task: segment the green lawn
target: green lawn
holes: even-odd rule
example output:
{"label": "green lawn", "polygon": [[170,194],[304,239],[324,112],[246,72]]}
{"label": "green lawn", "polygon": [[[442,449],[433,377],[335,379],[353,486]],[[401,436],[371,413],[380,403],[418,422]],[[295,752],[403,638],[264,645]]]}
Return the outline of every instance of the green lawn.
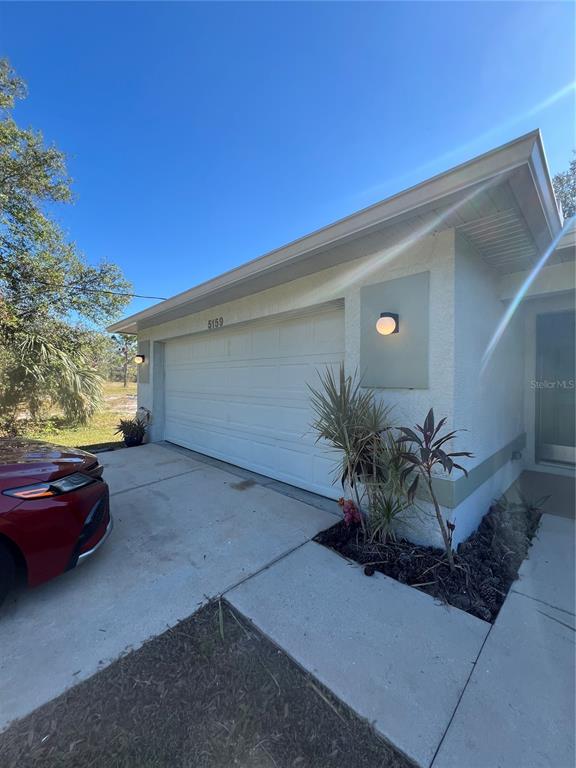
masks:
{"label": "green lawn", "polygon": [[106,382],[104,386],[104,403],[103,410],[94,416],[90,423],[84,426],[71,427],[64,424],[59,416],[53,416],[43,428],[29,436],[64,445],[83,448],[89,450],[121,447],[123,443],[122,437],[114,434],[119,419],[133,416],[136,409],[136,383],[129,383],[125,389],[121,382]]}

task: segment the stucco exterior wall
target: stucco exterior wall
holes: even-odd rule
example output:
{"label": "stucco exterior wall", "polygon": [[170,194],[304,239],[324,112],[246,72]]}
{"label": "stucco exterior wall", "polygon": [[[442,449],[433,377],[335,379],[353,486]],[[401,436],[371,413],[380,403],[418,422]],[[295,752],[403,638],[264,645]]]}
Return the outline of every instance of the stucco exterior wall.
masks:
{"label": "stucco exterior wall", "polygon": [[[416,244],[395,260],[368,270],[361,271],[357,279],[351,281],[345,295],[346,327],[346,361],[349,371],[360,369],[360,289],[362,285],[393,279],[428,270],[430,274],[429,334],[429,387],[425,389],[387,389],[378,391],[379,397],[388,405],[393,407],[394,420],[400,425],[411,426],[424,419],[429,408],[433,407],[436,413],[451,417],[453,410],[454,384],[454,231],[450,230],[427,238]],[[381,341],[387,343],[385,336]]]}
{"label": "stucco exterior wall", "polygon": [[455,378],[454,423],[457,428],[469,430],[458,438],[465,450],[471,450],[475,455],[469,466],[475,466],[525,431],[523,403],[524,363],[524,334],[521,316],[517,314],[506,330],[484,370],[482,366],[483,355],[506,309],[506,305],[500,298],[498,274],[479,256],[464,236],[458,236],[456,243],[455,288]]}
{"label": "stucco exterior wall", "polygon": [[[399,423],[412,424],[422,418],[431,404],[440,413],[452,413],[454,350],[453,286],[454,280],[454,233],[450,229],[408,245],[403,251],[376,250],[372,255],[349,262],[247,297],[144,330],[138,336],[139,341],[151,341],[150,382],[138,386],[138,405],[153,409],[155,397],[154,390],[161,386],[153,359],[159,347],[153,342],[162,342],[186,334],[207,333],[208,320],[220,316],[224,318],[223,334],[230,325],[303,309],[343,298],[345,307],[345,359],[348,372],[359,371],[360,325],[360,288],[365,285],[430,270],[430,387],[425,390],[382,390],[380,396],[395,409],[395,417]],[[154,439],[160,439],[160,435],[153,432]]]}
{"label": "stucco exterior wall", "polygon": [[[459,234],[455,243],[455,366],[453,423],[456,429],[467,430],[457,436],[453,448],[472,452],[475,456],[462,462],[470,471],[525,433],[524,408],[524,346],[525,338],[521,313],[517,313],[509,325],[484,370],[482,366],[483,356],[506,309],[506,304],[500,298],[501,292],[499,275],[480,256],[466,238]],[[477,526],[493,500],[506,491],[519,475],[523,467],[519,457],[513,460],[510,453],[510,458],[455,509],[452,519],[456,526],[454,537],[456,543],[466,538]]]}
{"label": "stucco exterior wall", "polygon": [[[477,466],[524,431],[523,383],[524,379],[524,331],[521,322],[515,321],[503,339],[485,373],[480,372],[482,355],[505,308],[501,299],[498,276],[480,257],[466,240],[450,229],[409,244],[402,250],[376,249],[372,254],[256,294],[144,330],[139,335],[139,340],[150,340],[151,357],[149,382],[139,385],[138,403],[153,410],[152,439],[162,439],[161,407],[163,382],[161,359],[163,343],[178,336],[209,333],[207,327],[209,319],[223,317],[224,327],[215,333],[225,333],[228,326],[285,313],[303,311],[318,304],[343,299],[345,311],[345,361],[348,372],[360,371],[361,287],[427,271],[430,276],[429,301],[429,386],[425,389],[376,389],[377,397],[392,407],[395,424],[409,426],[422,422],[429,408],[433,407],[437,418],[448,417],[448,427],[468,430],[459,439],[456,449],[471,450],[476,456],[465,463],[470,469]],[[445,516],[456,522],[455,544],[475,529],[493,498],[508,488],[520,470],[521,462],[506,462],[457,506],[444,508]],[[413,540],[424,543],[440,543],[437,525],[427,504],[420,502],[422,512],[405,532]]]}

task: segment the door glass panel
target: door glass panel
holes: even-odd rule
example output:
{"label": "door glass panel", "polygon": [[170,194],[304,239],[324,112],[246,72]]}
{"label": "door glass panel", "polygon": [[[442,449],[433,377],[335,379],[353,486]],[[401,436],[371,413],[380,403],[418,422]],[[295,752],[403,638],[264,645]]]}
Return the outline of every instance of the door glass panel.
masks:
{"label": "door glass panel", "polygon": [[537,321],[536,417],[537,421],[536,440],[536,448],[537,460],[566,464],[574,464],[576,456],[575,361],[575,313],[570,311],[539,315]]}

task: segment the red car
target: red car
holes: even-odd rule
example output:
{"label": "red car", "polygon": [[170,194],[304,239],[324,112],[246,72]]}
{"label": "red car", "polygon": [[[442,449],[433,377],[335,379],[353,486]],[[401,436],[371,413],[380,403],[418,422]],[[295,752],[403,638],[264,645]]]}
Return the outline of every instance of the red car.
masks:
{"label": "red car", "polygon": [[111,531],[112,521],[109,510],[109,493],[107,484],[102,478],[103,469],[95,456],[84,451],[31,440],[7,438],[0,440],[0,603],[13,586],[19,571],[29,586],[35,586],[72,568],[93,554],[100,547]]}

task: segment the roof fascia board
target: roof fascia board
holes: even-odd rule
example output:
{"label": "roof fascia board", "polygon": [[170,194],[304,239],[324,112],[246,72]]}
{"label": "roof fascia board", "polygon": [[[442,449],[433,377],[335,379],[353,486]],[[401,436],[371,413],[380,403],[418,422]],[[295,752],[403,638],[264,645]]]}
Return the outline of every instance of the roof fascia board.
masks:
{"label": "roof fascia board", "polygon": [[139,322],[157,318],[158,323],[162,322],[161,317],[184,304],[189,304],[210,294],[217,294],[226,288],[255,277],[263,271],[276,269],[300,258],[310,256],[315,252],[332,247],[349,239],[354,239],[394,219],[404,218],[425,207],[430,207],[439,201],[515,169],[530,162],[536,145],[541,145],[540,131],[534,131],[509,143],[432,178],[279,248],[153,306],[109,326],[110,331],[136,332]]}
{"label": "roof fascia board", "polygon": [[564,218],[560,207],[557,202],[554,190],[548,162],[542,138],[539,130],[538,132],[538,140],[534,144],[530,160],[530,167],[536,182],[535,186],[540,198],[542,208],[548,218],[550,235],[553,239],[564,224]]}
{"label": "roof fascia board", "polygon": [[538,134],[538,140],[534,144],[528,162],[518,173],[511,177],[510,184],[519,209],[540,253],[544,252],[563,225],[563,218],[556,201],[546,158],[540,134]]}

